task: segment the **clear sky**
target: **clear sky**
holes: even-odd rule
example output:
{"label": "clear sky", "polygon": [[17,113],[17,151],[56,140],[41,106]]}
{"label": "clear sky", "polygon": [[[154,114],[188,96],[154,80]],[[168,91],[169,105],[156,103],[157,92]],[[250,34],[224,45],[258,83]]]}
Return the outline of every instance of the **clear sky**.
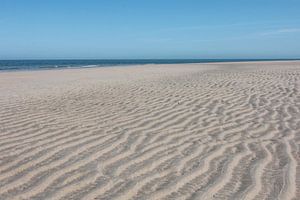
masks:
{"label": "clear sky", "polygon": [[0,59],[8,59],[77,58],[209,58],[300,58],[300,0],[118,0],[0,0]]}

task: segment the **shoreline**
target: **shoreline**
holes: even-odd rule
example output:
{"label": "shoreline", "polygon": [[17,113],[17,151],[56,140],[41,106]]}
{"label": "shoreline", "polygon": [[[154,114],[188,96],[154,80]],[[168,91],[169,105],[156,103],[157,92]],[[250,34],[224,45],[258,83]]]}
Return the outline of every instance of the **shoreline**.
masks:
{"label": "shoreline", "polygon": [[[12,69],[0,69],[0,73],[11,72],[35,71],[43,71],[62,70],[84,69],[97,68],[105,68],[128,67],[137,66],[158,65],[178,65],[203,64],[227,64],[225,63],[231,64],[235,63],[240,64],[246,63],[273,62],[295,62],[300,61],[300,59],[248,59],[250,60],[244,59],[232,59],[224,59],[224,61],[193,62],[173,63],[146,63],[140,64],[142,63],[132,64],[118,64],[96,65],[98,64],[92,65],[88,65],[69,67],[48,67],[42,68]],[[43,59],[39,60],[40,59],[33,60],[29,59],[27,60],[0,60],[0,62],[3,61],[44,61]],[[66,59],[66,61],[68,60],[72,61],[73,60],[77,61],[76,60],[80,61],[82,59]],[[59,59],[53,59],[50,61],[62,61]],[[185,60],[183,59],[174,59],[174,61],[179,60]],[[90,59],[86,59],[87,62]],[[144,59],[147,60],[149,59]]]}

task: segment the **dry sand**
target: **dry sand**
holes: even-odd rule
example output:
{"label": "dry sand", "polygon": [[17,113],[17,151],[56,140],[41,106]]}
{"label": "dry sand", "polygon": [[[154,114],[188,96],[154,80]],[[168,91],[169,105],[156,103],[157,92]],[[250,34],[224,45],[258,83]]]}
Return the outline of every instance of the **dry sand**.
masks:
{"label": "dry sand", "polygon": [[0,199],[153,199],[275,199],[300,199],[300,62],[268,62],[170,65],[154,65],[84,69],[13,72],[0,72]]}

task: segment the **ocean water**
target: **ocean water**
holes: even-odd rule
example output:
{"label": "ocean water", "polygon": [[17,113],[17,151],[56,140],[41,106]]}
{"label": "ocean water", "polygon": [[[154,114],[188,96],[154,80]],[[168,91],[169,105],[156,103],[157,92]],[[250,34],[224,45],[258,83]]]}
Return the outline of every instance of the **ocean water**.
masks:
{"label": "ocean water", "polygon": [[73,68],[96,67],[119,66],[133,65],[154,64],[174,64],[195,63],[199,63],[222,62],[228,62],[251,61],[272,61],[275,59],[108,59],[90,59],[80,60],[78,59],[74,60],[68,59],[70,60],[0,60],[0,71],[28,70],[54,69],[69,68]]}

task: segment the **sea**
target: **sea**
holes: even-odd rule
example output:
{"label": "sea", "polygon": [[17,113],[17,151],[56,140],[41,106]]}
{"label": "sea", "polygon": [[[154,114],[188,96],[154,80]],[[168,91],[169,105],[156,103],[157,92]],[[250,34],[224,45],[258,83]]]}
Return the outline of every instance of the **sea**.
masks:
{"label": "sea", "polygon": [[201,63],[224,62],[232,62],[255,61],[267,61],[288,60],[286,59],[56,59],[49,60],[0,60],[0,71],[8,71],[31,70],[55,69],[76,68],[81,68],[104,67],[123,66],[134,65],[157,64],[176,64],[197,63]]}

